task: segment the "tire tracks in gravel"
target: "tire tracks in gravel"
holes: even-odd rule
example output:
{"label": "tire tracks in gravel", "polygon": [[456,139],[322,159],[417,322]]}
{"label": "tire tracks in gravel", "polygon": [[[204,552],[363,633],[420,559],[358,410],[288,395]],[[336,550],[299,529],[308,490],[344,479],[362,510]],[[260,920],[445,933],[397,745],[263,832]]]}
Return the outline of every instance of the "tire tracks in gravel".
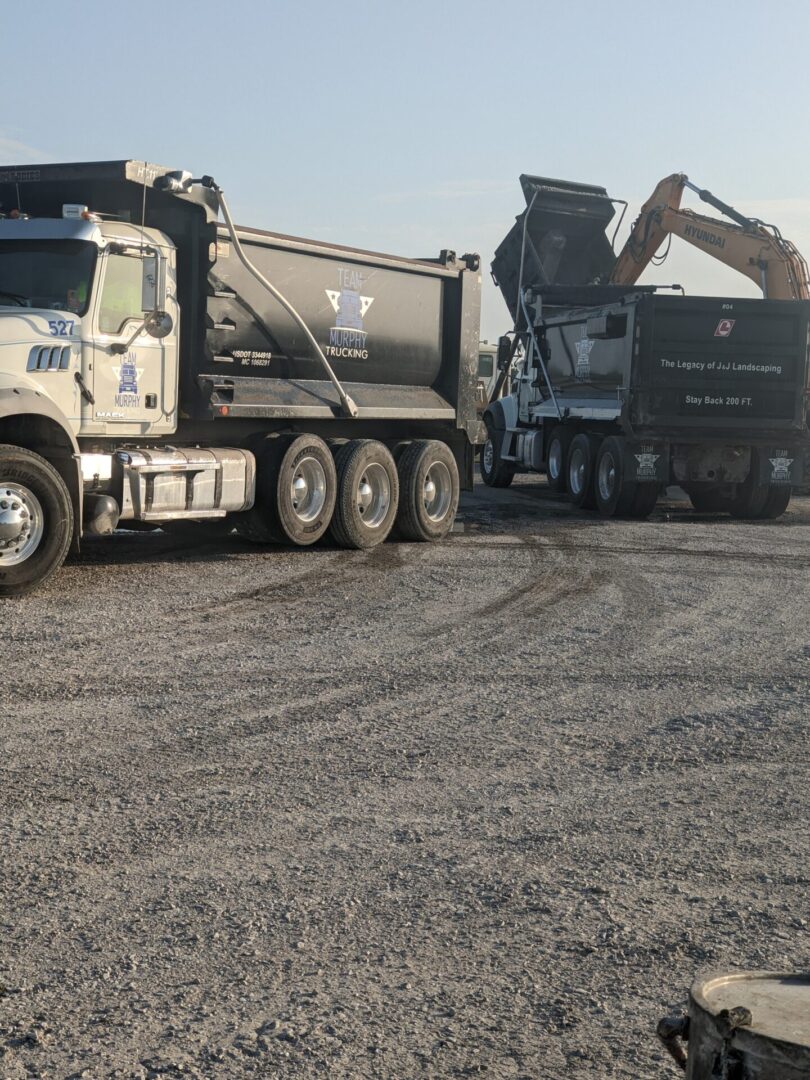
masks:
{"label": "tire tracks in gravel", "polygon": [[[702,558],[714,561],[729,561],[759,564],[766,566],[779,565],[801,568],[810,567],[810,555],[782,553],[760,553],[718,549],[714,550],[658,545],[628,545],[588,544],[577,543],[576,550],[594,555],[636,555],[653,557],[670,556],[693,558]],[[574,546],[572,540],[566,539],[557,541],[546,541],[543,546],[548,550],[570,551]],[[515,547],[515,543],[504,543],[481,541],[468,541],[468,546],[505,549]]]}

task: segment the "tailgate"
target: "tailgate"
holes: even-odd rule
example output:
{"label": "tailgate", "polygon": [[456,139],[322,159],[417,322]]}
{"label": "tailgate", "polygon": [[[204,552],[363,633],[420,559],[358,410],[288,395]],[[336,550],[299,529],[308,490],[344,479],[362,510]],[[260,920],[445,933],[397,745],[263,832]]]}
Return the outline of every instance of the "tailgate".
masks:
{"label": "tailgate", "polygon": [[808,323],[810,319],[810,302],[691,297],[652,297],[641,301],[635,347],[631,415],[634,426],[679,429],[713,429],[751,435],[805,430],[808,374]]}

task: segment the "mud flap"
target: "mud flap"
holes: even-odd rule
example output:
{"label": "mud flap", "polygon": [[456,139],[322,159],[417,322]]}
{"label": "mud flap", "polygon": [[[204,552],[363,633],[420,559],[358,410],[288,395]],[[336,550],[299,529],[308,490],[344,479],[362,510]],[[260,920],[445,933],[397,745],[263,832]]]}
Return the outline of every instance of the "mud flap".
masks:
{"label": "mud flap", "polygon": [[647,483],[669,483],[669,448],[668,443],[657,441],[655,442],[626,442],[625,447],[625,474],[628,482]]}
{"label": "mud flap", "polygon": [[770,486],[795,486],[802,482],[804,470],[802,453],[798,448],[778,447],[758,448],[756,454],[759,463],[758,476],[758,483]]}

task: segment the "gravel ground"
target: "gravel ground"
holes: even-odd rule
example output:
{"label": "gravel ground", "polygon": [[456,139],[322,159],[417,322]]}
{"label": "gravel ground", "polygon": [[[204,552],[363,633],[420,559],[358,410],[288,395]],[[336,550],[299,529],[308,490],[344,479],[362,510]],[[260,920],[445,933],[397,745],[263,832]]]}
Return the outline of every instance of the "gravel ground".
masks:
{"label": "gravel ground", "polygon": [[683,1002],[694,973],[718,966],[808,969],[808,669],[810,665],[810,499],[798,499],[780,522],[751,524],[691,514],[684,503],[665,504],[648,523],[617,523],[572,511],[532,477],[504,492],[476,491],[464,499],[461,529],[442,546],[389,545],[370,553],[255,549],[240,542],[129,533],[91,543],[42,593],[3,605],[0,917],[0,1077],[278,1077],[675,1077],[653,1035],[656,1019]]}

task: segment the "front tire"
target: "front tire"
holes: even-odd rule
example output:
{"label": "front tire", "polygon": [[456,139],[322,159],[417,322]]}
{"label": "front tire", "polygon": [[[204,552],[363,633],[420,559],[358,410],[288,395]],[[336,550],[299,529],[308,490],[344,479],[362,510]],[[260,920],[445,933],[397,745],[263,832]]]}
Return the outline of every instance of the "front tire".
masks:
{"label": "front tire", "polygon": [[9,445],[0,445],[0,596],[6,597],[23,595],[42,585],[62,564],[68,552],[74,531],[74,511],[69,492],[61,476],[47,460],[32,451]]}
{"label": "front tire", "polygon": [[340,447],[335,458],[338,494],[330,529],[332,537],[340,547],[367,550],[383,542],[388,536],[396,518],[399,498],[399,482],[396,464],[389,450],[381,443],[374,440],[353,440]]}
{"label": "front tire", "polygon": [[506,487],[510,485],[515,475],[515,466],[502,460],[500,450],[502,433],[493,427],[490,421],[486,421],[487,438],[480,451],[480,468],[482,478],[487,485],[493,487]]}
{"label": "front tire", "polygon": [[447,536],[453,527],[458,505],[460,490],[458,471],[454,455],[446,444],[438,440],[424,441],[412,442],[396,459],[400,486],[399,507],[396,520],[397,535],[404,540],[431,542],[440,540]]}

